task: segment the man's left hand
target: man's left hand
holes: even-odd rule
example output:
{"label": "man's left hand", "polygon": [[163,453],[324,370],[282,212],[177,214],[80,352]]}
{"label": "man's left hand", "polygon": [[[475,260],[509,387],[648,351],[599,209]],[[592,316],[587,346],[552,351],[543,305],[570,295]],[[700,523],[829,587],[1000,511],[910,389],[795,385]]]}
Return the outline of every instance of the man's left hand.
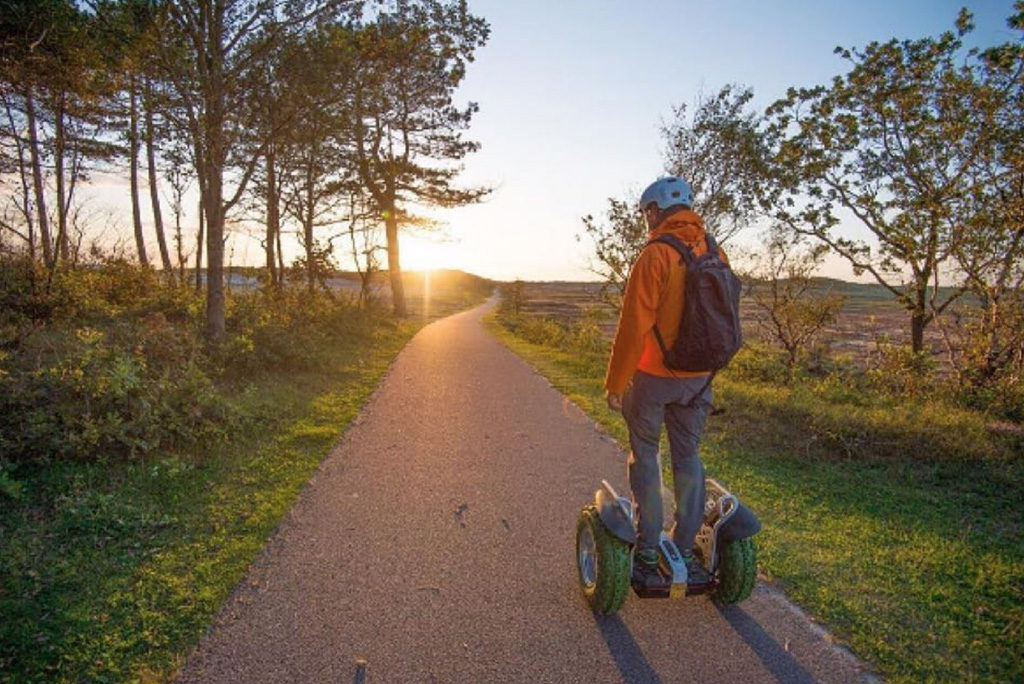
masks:
{"label": "man's left hand", "polygon": [[606,398],[608,406],[611,410],[621,413],[622,411],[622,396],[615,394],[608,394]]}

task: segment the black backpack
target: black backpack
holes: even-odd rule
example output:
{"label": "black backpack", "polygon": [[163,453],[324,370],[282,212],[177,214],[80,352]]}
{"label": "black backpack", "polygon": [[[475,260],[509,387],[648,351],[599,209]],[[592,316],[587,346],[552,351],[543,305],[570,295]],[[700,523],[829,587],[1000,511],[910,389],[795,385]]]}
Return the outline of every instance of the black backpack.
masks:
{"label": "black backpack", "polygon": [[720,257],[717,243],[710,234],[705,234],[707,252],[696,258],[690,248],[677,237],[670,235],[662,235],[650,241],[648,245],[661,242],[669,245],[681,255],[681,262],[686,266],[684,305],[679,331],[672,349],[667,348],[658,327],[654,326],[654,333],[664,356],[665,364],[669,369],[692,372],[712,371],[712,375],[727,365],[742,345],[739,315],[740,280]]}

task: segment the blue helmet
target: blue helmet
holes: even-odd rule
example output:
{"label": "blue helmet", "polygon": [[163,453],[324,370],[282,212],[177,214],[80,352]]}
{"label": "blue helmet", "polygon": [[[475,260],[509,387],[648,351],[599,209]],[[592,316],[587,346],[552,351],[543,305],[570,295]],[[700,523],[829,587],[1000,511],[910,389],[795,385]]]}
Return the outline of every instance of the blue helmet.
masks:
{"label": "blue helmet", "polygon": [[659,210],[664,210],[672,206],[681,205],[692,208],[693,198],[693,192],[689,183],[680,177],[674,176],[667,176],[657,180],[645,189],[640,199],[640,208],[645,208],[652,203],[656,204]]}

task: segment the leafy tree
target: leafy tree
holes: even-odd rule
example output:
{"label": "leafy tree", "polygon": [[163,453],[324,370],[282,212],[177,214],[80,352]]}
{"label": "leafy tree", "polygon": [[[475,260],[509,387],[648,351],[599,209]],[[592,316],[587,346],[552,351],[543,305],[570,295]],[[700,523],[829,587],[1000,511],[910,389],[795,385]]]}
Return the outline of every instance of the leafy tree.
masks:
{"label": "leafy tree", "polygon": [[525,284],[520,278],[502,287],[502,309],[514,316],[519,316],[522,312],[527,302],[527,296],[525,290]]}
{"label": "leafy tree", "polygon": [[[793,90],[769,108],[776,148],[775,169],[780,191],[769,197],[776,219],[800,234],[815,237],[851,263],[857,274],[868,273],[910,312],[912,349],[922,351],[925,327],[965,291],[963,284],[946,291],[939,286],[956,280],[955,254],[983,210],[976,200],[978,187],[972,168],[991,146],[1000,108],[979,78],[977,60],[962,61],[962,38],[971,28],[971,16],[964,10],[957,19],[957,29],[935,38],[870,43],[864,50],[836,49],[853,67],[826,87]],[[875,244],[836,232],[845,216],[851,216],[870,233]]]}
{"label": "leafy tree", "polygon": [[[675,107],[673,120],[662,127],[666,172],[684,177],[694,188],[694,208],[719,243],[725,242],[755,221],[759,214],[763,187],[770,185],[766,137],[761,117],[746,108],[754,94],[750,88],[727,84],[709,99],[700,94],[691,115],[686,105]],[[594,262],[590,269],[605,280],[600,299],[618,310],[631,266],[647,242],[649,231],[635,199],[609,198],[603,222],[590,215],[583,217],[584,232],[594,244]]]}
{"label": "leafy tree", "polygon": [[766,249],[761,252],[754,268],[746,276],[748,291],[756,312],[754,317],[762,331],[775,343],[786,351],[788,367],[794,368],[807,348],[814,343],[826,326],[835,321],[844,300],[842,296],[817,288],[813,275],[820,266],[827,249],[824,245],[808,248],[803,247],[789,233],[776,227],[767,236]]}
{"label": "leafy tree", "polygon": [[460,161],[480,146],[462,137],[478,107],[474,102],[461,109],[452,104],[453,93],[463,79],[467,64],[473,60],[474,51],[486,42],[490,31],[486,21],[469,13],[465,0],[446,2],[442,0],[394,0],[357,33],[358,68],[354,76],[350,125],[345,127],[352,132],[356,175],[385,225],[394,313],[403,317],[406,313],[399,247],[399,228],[416,220],[411,211],[413,205],[451,207],[477,202],[490,191],[486,188],[459,188],[455,183],[461,169]]}
{"label": "leafy tree", "polygon": [[[1024,42],[1017,40],[984,51],[977,71],[981,89],[995,114],[985,147],[977,154],[969,171],[973,187],[971,221],[955,245],[954,256],[965,285],[980,305],[967,307],[955,312],[956,326],[940,325],[952,362],[964,384],[978,388],[998,383],[1016,383],[1024,369],[1024,189],[1024,75]],[[1015,14],[1008,19],[1008,26],[1024,32],[1024,2],[1017,2]]]}
{"label": "leafy tree", "polygon": [[259,2],[244,0],[168,0],[169,30],[161,64],[164,78],[173,84],[175,93],[181,102],[183,130],[192,143],[205,221],[207,260],[206,328],[209,339],[219,341],[225,332],[224,254],[225,224],[228,214],[242,198],[263,153],[262,146],[253,147],[240,144],[252,131],[251,108],[245,105],[252,93],[247,87],[253,71],[264,68],[267,51],[288,36],[328,19],[351,3],[340,0],[267,0]]}
{"label": "leafy tree", "polygon": [[[367,193],[355,180],[348,112],[351,105],[353,72],[356,67],[353,29],[346,25],[334,25],[308,34],[283,53],[281,63],[281,79],[292,85],[285,96],[294,117],[302,121],[302,126],[290,126],[281,138],[281,194],[286,214],[299,225],[299,241],[306,252],[304,263],[310,266],[319,262],[313,256],[317,250],[332,250],[334,240],[351,232],[343,227],[346,219],[360,221],[360,216],[345,215],[353,206],[364,204],[358,197]],[[308,287],[312,288],[316,279],[315,271],[309,270],[307,274]],[[323,229],[334,226],[336,231],[325,238],[321,234]]]}
{"label": "leafy tree", "polygon": [[638,209],[636,201],[609,198],[604,220],[600,221],[590,214],[583,218],[584,232],[594,244],[594,260],[591,265],[591,271],[602,278],[604,282],[600,294],[601,300],[616,310],[620,310],[630,269],[646,244],[648,237],[648,229],[644,218]]}
{"label": "leafy tree", "polygon": [[191,161],[187,145],[178,140],[172,140],[166,149],[163,156],[164,165],[162,170],[170,189],[170,205],[174,220],[174,237],[178,264],[179,282],[184,286],[187,255],[182,228],[182,219],[185,214],[184,203],[184,197],[194,180],[194,176],[188,172]]}
{"label": "leafy tree", "polygon": [[755,221],[760,212],[759,200],[763,193],[762,186],[768,183],[765,142],[761,115],[746,108],[753,96],[753,89],[736,85],[726,85],[709,98],[699,94],[691,115],[685,104],[675,107],[673,120],[661,129],[666,146],[665,151],[666,170],[687,180],[694,189],[694,209],[702,218],[707,228],[721,245]]}
{"label": "leafy tree", "polygon": [[[5,132],[19,149],[19,171],[22,175],[21,213],[27,222],[38,222],[38,237],[45,263],[53,273],[59,259],[66,261],[71,257],[69,220],[78,185],[87,175],[89,160],[108,160],[114,149],[102,139],[103,113],[99,106],[106,91],[104,55],[98,50],[97,27],[94,19],[69,0],[8,0],[0,13],[0,87],[3,92],[8,125]],[[26,229],[25,238],[31,238],[30,250],[35,251],[35,231]],[[52,204],[48,201],[51,177],[53,181]],[[51,217],[49,206],[55,208],[55,217]]]}

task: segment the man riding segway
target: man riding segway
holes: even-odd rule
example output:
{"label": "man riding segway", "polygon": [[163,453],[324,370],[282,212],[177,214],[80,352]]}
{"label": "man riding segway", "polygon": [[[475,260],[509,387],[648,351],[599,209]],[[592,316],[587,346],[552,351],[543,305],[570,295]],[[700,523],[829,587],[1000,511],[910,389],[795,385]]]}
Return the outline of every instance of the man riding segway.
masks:
{"label": "man riding segway", "polygon": [[670,537],[682,554],[690,586],[710,583],[709,572],[693,554],[694,539],[702,524],[706,499],[704,470],[697,448],[711,407],[711,377],[740,347],[738,308],[739,283],[729,268],[726,257],[706,230],[699,215],[692,210],[693,191],[684,179],[670,175],[654,182],[643,192],[639,204],[650,230],[647,244],[633,265],[627,283],[605,382],[608,406],[622,413],[628,427],[631,451],[627,470],[635,508],[637,534],[631,581],[636,589],[660,581],[658,547],[663,525],[662,488],[659,442],[662,423],[667,427],[677,512]]}

